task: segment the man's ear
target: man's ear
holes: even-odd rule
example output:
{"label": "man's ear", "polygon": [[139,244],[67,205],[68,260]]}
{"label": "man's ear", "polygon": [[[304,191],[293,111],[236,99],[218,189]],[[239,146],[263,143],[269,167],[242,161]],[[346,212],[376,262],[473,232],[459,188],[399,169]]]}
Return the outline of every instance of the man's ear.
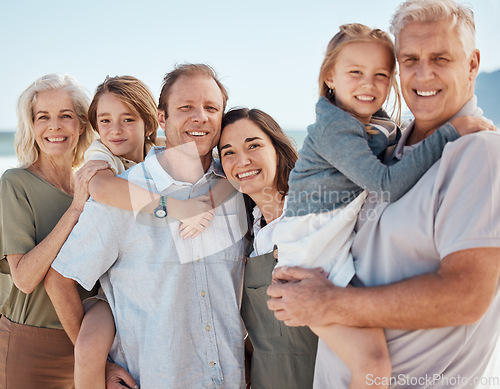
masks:
{"label": "man's ear", "polygon": [[472,54],[470,60],[470,70],[469,68],[470,76],[470,80],[473,81],[476,79],[479,70],[480,58],[480,51],[477,49],[475,49]]}
{"label": "man's ear", "polygon": [[158,110],[158,121],[161,128],[165,131],[166,127],[166,118],[165,111],[163,110]]}

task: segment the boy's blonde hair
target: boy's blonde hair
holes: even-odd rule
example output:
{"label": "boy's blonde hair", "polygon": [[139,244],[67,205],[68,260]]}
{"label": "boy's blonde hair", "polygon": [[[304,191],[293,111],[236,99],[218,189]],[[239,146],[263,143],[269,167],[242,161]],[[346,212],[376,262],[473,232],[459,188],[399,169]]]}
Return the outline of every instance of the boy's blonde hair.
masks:
{"label": "boy's blonde hair", "polygon": [[138,115],[144,121],[145,127],[144,138],[145,136],[144,155],[146,155],[147,144],[153,145],[156,141],[157,130],[159,125],[156,104],[155,100],[150,90],[143,82],[132,76],[119,76],[111,77],[107,76],[103,83],[98,86],[89,108],[88,112],[89,120],[94,130],[98,132],[97,109],[99,100],[101,96],[107,93],[112,93],[132,112]]}
{"label": "boy's blonde hair", "polygon": [[17,106],[18,126],[14,143],[17,157],[22,167],[27,167],[33,165],[38,159],[40,150],[35,140],[33,107],[36,101],[38,93],[59,89],[68,93],[72,100],[77,117],[84,130],[80,136],[75,150],[72,164],[73,168],[79,167],[83,162],[85,152],[95,138],[95,135],[87,118],[87,112],[89,104],[89,99],[86,92],[74,78],[66,74],[47,74],[34,81],[19,97]]}
{"label": "boy's blonde hair", "polygon": [[379,29],[372,29],[365,25],[357,23],[353,23],[340,26],[340,30],[330,41],[327,47],[326,54],[320,69],[319,78],[319,95],[327,98],[335,104],[334,94],[325,82],[326,77],[334,66],[340,52],[345,45],[355,42],[363,42],[378,43],[386,47],[391,57],[391,75],[390,86],[394,94],[394,103],[391,115],[398,124],[400,122],[401,110],[401,99],[400,92],[396,76],[396,59],[394,53],[394,44],[389,34]]}

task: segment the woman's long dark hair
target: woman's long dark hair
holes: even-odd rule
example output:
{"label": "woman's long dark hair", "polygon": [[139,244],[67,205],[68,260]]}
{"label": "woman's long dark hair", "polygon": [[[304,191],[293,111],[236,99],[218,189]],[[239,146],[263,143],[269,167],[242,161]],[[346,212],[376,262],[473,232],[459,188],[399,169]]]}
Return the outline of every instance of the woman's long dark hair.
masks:
{"label": "woman's long dark hair", "polygon": [[[222,121],[221,132],[223,132],[225,127],[238,121],[244,119],[248,119],[258,126],[265,134],[269,136],[276,151],[278,157],[278,161],[276,174],[277,180],[277,191],[281,194],[283,199],[288,192],[288,181],[290,173],[293,168],[298,157],[294,140],[288,137],[275,120],[269,115],[259,109],[237,108],[233,108],[224,115]],[[250,238],[252,234],[252,229],[254,221],[252,212],[256,204],[248,195],[244,194],[244,198],[247,216],[248,226],[247,237]],[[217,148],[220,156],[222,157],[218,144]]]}

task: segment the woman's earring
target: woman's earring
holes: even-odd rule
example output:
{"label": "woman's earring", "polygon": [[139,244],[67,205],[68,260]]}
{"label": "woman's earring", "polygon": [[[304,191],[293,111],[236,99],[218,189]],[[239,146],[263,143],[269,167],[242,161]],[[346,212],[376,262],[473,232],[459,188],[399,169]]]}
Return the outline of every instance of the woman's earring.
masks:
{"label": "woman's earring", "polygon": [[331,96],[332,95],[334,94],[334,89],[330,88],[329,87],[328,92]]}

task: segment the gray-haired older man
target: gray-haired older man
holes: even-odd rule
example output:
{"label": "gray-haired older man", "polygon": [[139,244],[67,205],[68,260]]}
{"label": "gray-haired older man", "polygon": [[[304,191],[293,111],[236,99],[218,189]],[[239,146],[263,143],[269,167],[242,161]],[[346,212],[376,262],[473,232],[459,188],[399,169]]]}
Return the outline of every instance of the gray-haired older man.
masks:
{"label": "gray-haired older man", "polygon": [[[358,278],[368,287],[343,289],[334,286],[315,271],[296,268],[280,268],[274,273],[277,278],[302,280],[298,282],[271,286],[269,306],[285,324],[320,326],[335,323],[352,326],[385,328],[393,371],[392,379],[381,382],[382,377],[366,376],[366,386],[385,384],[395,388],[468,388],[483,385],[500,385],[500,377],[485,377],[484,372],[493,353],[500,331],[500,157],[500,134],[491,130],[464,137],[446,146],[442,157],[403,198],[393,203],[367,203],[358,220],[357,233],[352,249],[356,262]],[[481,58],[474,42],[475,29],[472,11],[450,0],[408,0],[400,6],[392,20],[392,28],[395,36],[403,96],[415,119],[404,135],[393,156],[396,160],[452,118],[465,115],[481,116],[474,93],[474,84]],[[318,350],[315,388],[336,388],[349,387],[349,371],[340,361],[336,366],[324,366],[322,354],[331,352],[326,346]]]}

